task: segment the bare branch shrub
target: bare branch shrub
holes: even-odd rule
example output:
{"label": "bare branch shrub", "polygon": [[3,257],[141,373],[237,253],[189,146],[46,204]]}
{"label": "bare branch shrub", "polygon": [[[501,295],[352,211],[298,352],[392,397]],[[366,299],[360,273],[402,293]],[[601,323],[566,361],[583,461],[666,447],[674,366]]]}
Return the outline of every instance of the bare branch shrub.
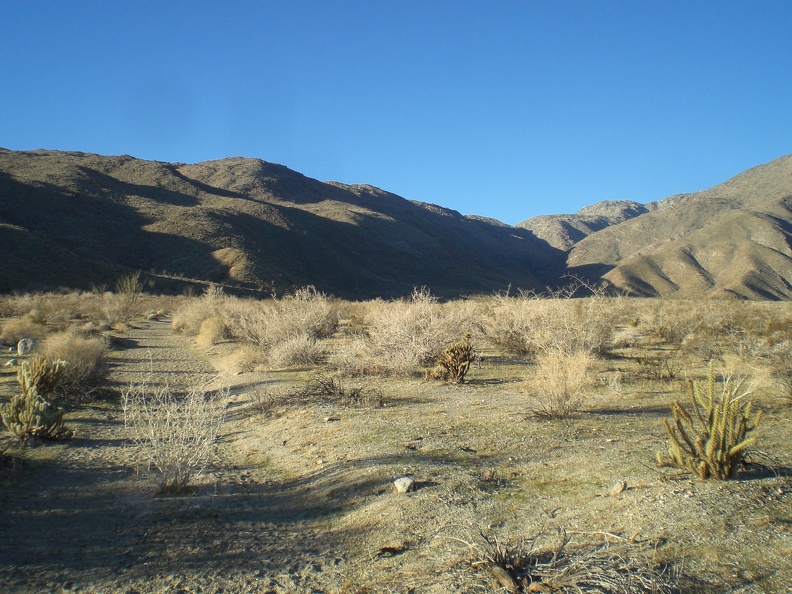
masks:
{"label": "bare branch shrub", "polygon": [[589,370],[594,359],[588,351],[582,350],[568,352],[558,349],[544,352],[538,355],[535,375],[528,384],[532,402],[529,410],[534,416],[544,418],[567,418],[579,410],[585,399],[585,388],[590,385]]}
{"label": "bare branch shrub", "polygon": [[532,538],[509,541],[480,533],[480,542],[466,543],[473,551],[474,556],[471,563],[475,568],[485,567],[498,584],[498,591],[513,592],[568,592],[610,594],[670,594],[677,591],[678,577],[665,566],[652,561],[648,552],[639,547],[627,544],[618,546],[610,544],[571,546],[572,538],[562,529],[555,540],[541,532]]}
{"label": "bare branch shrub", "polygon": [[397,373],[409,373],[433,363],[444,349],[459,335],[460,331],[472,325],[472,320],[464,319],[464,311],[454,307],[454,304],[440,304],[427,288],[414,289],[410,299],[386,303],[382,302],[368,312],[369,317],[368,332],[361,346],[370,362],[368,368]]}
{"label": "bare branch shrub", "polygon": [[339,375],[330,375],[317,371],[311,379],[302,393],[303,397],[316,397],[345,405],[371,406],[376,407],[382,406],[384,402],[384,396],[380,388],[362,383],[349,384]]}
{"label": "bare branch shrub", "polygon": [[228,389],[208,392],[208,382],[193,387],[184,394],[175,394],[168,385],[157,386],[150,382],[130,386],[122,393],[125,425],[132,439],[148,460],[160,473],[160,493],[180,493],[186,491],[192,478],[200,475],[209,463],[213,447],[223,422],[228,398]]}
{"label": "bare branch shrub", "polygon": [[228,303],[223,311],[230,334],[245,342],[260,347],[268,356],[272,365],[281,366],[300,364],[316,364],[325,351],[318,345],[318,340],[332,336],[339,323],[338,310],[334,303],[324,294],[310,286],[297,291],[293,296],[263,301],[237,300]]}
{"label": "bare branch shrub", "polygon": [[287,337],[280,341],[273,344],[270,349],[268,355],[268,359],[271,366],[276,367],[286,367],[296,365],[315,365],[319,363],[324,354],[324,350],[315,338],[306,333],[302,333]]}

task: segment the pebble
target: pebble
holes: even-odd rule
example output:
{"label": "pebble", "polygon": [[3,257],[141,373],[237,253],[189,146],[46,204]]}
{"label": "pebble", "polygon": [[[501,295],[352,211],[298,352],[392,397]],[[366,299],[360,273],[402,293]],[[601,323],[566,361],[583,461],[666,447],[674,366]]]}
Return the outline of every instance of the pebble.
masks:
{"label": "pebble", "polygon": [[393,484],[395,489],[397,493],[402,494],[409,492],[413,488],[414,482],[412,478],[405,476],[406,477],[401,477],[395,480]]}
{"label": "pebble", "polygon": [[610,496],[616,496],[622,493],[627,487],[626,481],[619,481],[610,489]]}

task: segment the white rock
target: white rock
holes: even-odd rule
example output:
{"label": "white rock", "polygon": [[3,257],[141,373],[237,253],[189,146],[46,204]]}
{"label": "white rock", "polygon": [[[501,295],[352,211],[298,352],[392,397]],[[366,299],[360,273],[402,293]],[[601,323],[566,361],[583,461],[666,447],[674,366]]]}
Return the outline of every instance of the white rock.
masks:
{"label": "white rock", "polygon": [[414,482],[412,478],[405,476],[406,477],[401,477],[395,480],[393,484],[397,493],[403,494],[408,492],[413,488]]}

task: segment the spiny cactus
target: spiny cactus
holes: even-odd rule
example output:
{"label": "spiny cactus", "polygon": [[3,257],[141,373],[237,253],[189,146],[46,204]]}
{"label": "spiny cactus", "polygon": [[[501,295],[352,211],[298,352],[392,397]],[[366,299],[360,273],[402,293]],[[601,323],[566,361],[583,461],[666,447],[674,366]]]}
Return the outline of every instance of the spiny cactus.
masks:
{"label": "spiny cactus", "polygon": [[455,384],[464,383],[464,378],[476,356],[471,340],[471,335],[468,333],[458,342],[445,349],[440,355],[435,368],[427,372],[427,379],[434,379],[444,381]]}
{"label": "spiny cactus", "polygon": [[50,402],[41,395],[43,391],[39,386],[54,389],[63,371],[63,362],[52,363],[49,370],[44,370],[46,364],[38,360],[33,366],[25,362],[17,375],[21,391],[12,398],[11,402],[0,407],[0,416],[7,429],[12,432],[21,443],[27,444],[30,438],[53,439],[69,439],[73,434],[72,430],[66,427],[63,420],[63,410]]}
{"label": "spiny cactus", "polygon": [[746,435],[758,425],[761,418],[761,410],[751,422],[752,402],[742,400],[750,391],[744,391],[738,395],[740,384],[734,385],[728,378],[724,383],[720,397],[716,397],[713,366],[710,362],[706,394],[695,381],[688,380],[688,389],[693,412],[692,417],[678,400],[670,404],[674,420],[664,419],[663,423],[670,439],[667,457],[659,452],[657,458],[659,466],[671,466],[687,469],[703,479],[727,480],[735,477],[743,460],[747,447],[754,443],[755,439]]}
{"label": "spiny cactus", "polygon": [[[22,369],[18,374],[18,381],[24,392],[26,387],[36,387],[40,395],[49,395],[53,393],[60,383],[63,378],[66,368],[67,363],[61,360],[51,361],[41,357],[35,357],[29,362],[24,363]],[[27,370],[25,374],[21,372]]]}

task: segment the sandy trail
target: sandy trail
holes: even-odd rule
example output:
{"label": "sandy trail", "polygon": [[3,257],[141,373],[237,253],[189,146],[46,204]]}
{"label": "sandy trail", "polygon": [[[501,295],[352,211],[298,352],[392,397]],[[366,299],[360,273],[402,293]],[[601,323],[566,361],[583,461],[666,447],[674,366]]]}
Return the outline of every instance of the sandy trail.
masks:
{"label": "sandy trail", "polygon": [[[322,543],[303,523],[325,512],[299,493],[267,482],[264,471],[235,463],[233,449],[220,443],[221,469],[200,481],[196,492],[184,497],[161,497],[156,495],[156,484],[135,459],[140,459],[125,431],[121,407],[116,396],[112,401],[83,406],[70,417],[69,423],[77,432],[73,441],[36,446],[35,462],[27,466],[22,477],[0,502],[0,592],[230,592],[311,591],[300,583],[322,568],[322,559],[333,558],[330,543]],[[118,388],[145,380],[152,372],[156,382],[166,382],[176,390],[214,373],[165,322],[145,322],[129,330],[120,341],[125,349],[114,355],[111,382]]]}

